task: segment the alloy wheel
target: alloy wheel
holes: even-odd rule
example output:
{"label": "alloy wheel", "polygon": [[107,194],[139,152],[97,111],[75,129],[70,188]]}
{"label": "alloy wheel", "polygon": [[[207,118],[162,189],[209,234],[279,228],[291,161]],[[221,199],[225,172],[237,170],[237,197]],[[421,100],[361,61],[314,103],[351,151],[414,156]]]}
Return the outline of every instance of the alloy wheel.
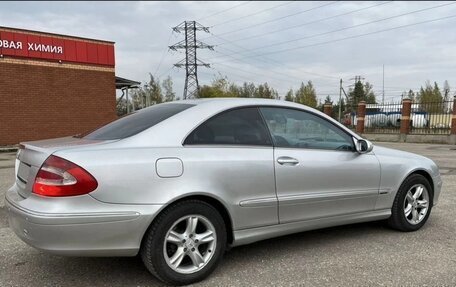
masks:
{"label": "alloy wheel", "polygon": [[408,191],[405,198],[404,203],[404,214],[407,220],[410,224],[414,225],[418,224],[425,218],[429,208],[429,192],[423,184],[416,184],[411,187]]}
{"label": "alloy wheel", "polygon": [[184,274],[194,273],[204,268],[211,259],[215,251],[216,245],[216,232],[212,223],[205,217],[201,215],[188,215],[177,220],[167,232],[164,241],[163,253],[166,262],[170,268],[179,273]]}

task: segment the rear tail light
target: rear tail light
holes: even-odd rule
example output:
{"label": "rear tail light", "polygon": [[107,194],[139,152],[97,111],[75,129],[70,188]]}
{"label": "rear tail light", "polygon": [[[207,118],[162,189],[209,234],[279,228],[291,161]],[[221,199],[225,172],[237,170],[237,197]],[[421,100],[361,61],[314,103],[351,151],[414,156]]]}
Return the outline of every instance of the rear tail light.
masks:
{"label": "rear tail light", "polygon": [[81,167],[69,161],[59,157],[51,155],[46,160],[41,167],[36,176],[33,188],[33,193],[45,196],[57,197],[81,195],[89,193],[97,188],[98,184],[93,176]]}

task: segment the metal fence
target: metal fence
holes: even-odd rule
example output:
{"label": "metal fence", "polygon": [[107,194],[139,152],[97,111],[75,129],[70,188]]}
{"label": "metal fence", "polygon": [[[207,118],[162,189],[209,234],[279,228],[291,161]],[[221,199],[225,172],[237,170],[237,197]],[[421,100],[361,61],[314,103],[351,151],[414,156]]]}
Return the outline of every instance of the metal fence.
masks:
{"label": "metal fence", "polygon": [[444,101],[440,102],[418,103],[412,103],[411,120],[411,125],[410,134],[450,134],[453,106],[453,101]]}
{"label": "metal fence", "polygon": [[[410,134],[450,134],[451,128],[452,112],[454,108],[453,101],[442,101],[440,102],[416,103],[412,103],[411,107],[410,122]],[[403,104],[399,103],[378,104],[366,104],[366,112],[364,120],[364,133],[400,133],[401,117]],[[343,123],[350,128],[355,129],[357,122],[357,112],[349,112],[344,115]]]}
{"label": "metal fence", "polygon": [[402,108],[402,103],[391,103],[382,105],[374,104],[366,104],[366,114],[364,119],[365,129],[365,133],[399,133],[400,127],[401,116]]}

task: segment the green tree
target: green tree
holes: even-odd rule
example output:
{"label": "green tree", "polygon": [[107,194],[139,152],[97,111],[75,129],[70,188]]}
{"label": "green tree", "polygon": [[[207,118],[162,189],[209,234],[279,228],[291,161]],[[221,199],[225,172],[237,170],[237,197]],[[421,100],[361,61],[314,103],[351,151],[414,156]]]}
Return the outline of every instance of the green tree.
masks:
{"label": "green tree", "polygon": [[198,98],[211,98],[216,97],[216,92],[214,88],[212,86],[208,85],[205,85],[201,86],[198,94]]}
{"label": "green tree", "polygon": [[294,102],[295,100],[295,98],[293,90],[290,87],[290,90],[288,90],[285,96],[285,100],[287,101]]}
{"label": "green tree", "polygon": [[330,95],[327,95],[324,102],[325,104],[328,103],[332,103],[332,99],[331,99]]}
{"label": "green tree", "polygon": [[367,81],[364,85],[364,100],[369,104],[375,104],[376,102],[376,96],[374,92],[373,91],[373,85],[368,82]]}
{"label": "green tree", "polygon": [[271,98],[271,99],[275,98],[275,91],[269,87],[268,83],[264,83],[259,85],[256,91],[255,97],[258,98]]}
{"label": "green tree", "polygon": [[405,90],[402,94],[402,98],[405,99],[409,99],[413,102],[415,102],[416,98],[415,92],[411,89],[407,92]]}
{"label": "green tree", "polygon": [[161,86],[158,79],[157,81],[151,73],[149,73],[149,74],[150,78],[149,81],[144,88],[146,93],[147,105],[151,105],[158,104],[163,102],[163,98]]}
{"label": "green tree", "polygon": [[[146,94],[143,88],[141,87],[140,87],[136,89],[129,89],[129,97],[130,107],[131,105],[130,111],[141,109],[145,107]],[[124,94],[123,98],[125,98],[125,104],[126,102],[126,94]]]}
{"label": "green tree", "polygon": [[[117,116],[119,116],[119,117],[127,114],[127,102],[125,98],[123,96],[122,98],[117,100],[116,111]],[[130,100],[128,104],[131,112],[133,109],[131,102]]]}
{"label": "green tree", "polygon": [[434,82],[434,86],[433,90],[434,96],[437,101],[442,101],[443,99],[442,94],[439,87],[438,86],[437,82]]}
{"label": "green tree", "polygon": [[424,88],[422,87],[421,87],[417,97],[419,102],[420,103],[425,104],[423,103],[439,102],[443,100],[442,95],[439,88],[437,83],[435,82],[434,81],[434,86],[431,85],[429,81],[427,81]]}
{"label": "green tree", "polygon": [[203,85],[200,89],[198,98],[225,97],[233,97],[256,98],[267,98],[278,99],[279,97],[278,93],[274,88],[270,87],[268,83],[260,84],[257,88],[254,83],[248,82],[244,82],[242,86],[239,86],[234,83],[230,82],[226,76],[219,76],[214,79],[210,85]]}
{"label": "green tree", "polygon": [[225,92],[225,97],[240,97],[241,91],[241,87],[238,86],[234,83],[230,83],[228,87],[226,94]]}
{"label": "green tree", "polygon": [[354,109],[358,106],[359,101],[366,101],[366,103],[372,104],[376,103],[376,96],[374,92],[373,91],[373,86],[368,82],[367,81],[364,85],[361,81],[359,81],[355,83],[354,89],[350,89],[348,97],[353,110]]}
{"label": "green tree", "polygon": [[443,112],[444,108],[440,103],[442,102],[443,98],[437,83],[435,81],[433,87],[428,80],[426,81],[425,88],[421,87],[417,97],[421,110],[425,111],[429,113],[438,113]]}
{"label": "green tree", "polygon": [[176,100],[176,95],[174,91],[173,90],[173,82],[170,76],[167,77],[167,78],[162,81],[162,87],[164,91],[164,101],[167,102]]}
{"label": "green tree", "polygon": [[271,88],[272,94],[272,98],[275,99],[280,99],[280,97],[278,93],[275,89]]}
{"label": "green tree", "polygon": [[240,88],[240,92],[239,96],[245,98],[253,98],[255,95],[256,91],[256,87],[254,83],[248,82],[244,82],[242,87]]}
{"label": "green tree", "polygon": [[205,85],[201,87],[199,93],[198,97],[201,98],[206,98],[223,97],[227,97],[228,91],[230,84],[226,77],[219,75],[218,77],[214,78],[211,84],[212,85]]}
{"label": "green tree", "polygon": [[296,91],[295,96],[296,102],[305,105],[315,108],[317,107],[317,101],[316,92],[311,81],[308,81],[306,85],[302,82],[300,88]]}
{"label": "green tree", "polygon": [[352,105],[355,107],[359,105],[357,104],[363,100],[364,100],[364,87],[360,80],[359,81],[355,83],[355,85],[354,89],[350,89],[348,96]]}
{"label": "green tree", "polygon": [[359,82],[356,82],[354,88],[349,90],[349,98],[352,105],[356,108],[359,102],[364,100],[364,86],[361,81],[357,81]]}

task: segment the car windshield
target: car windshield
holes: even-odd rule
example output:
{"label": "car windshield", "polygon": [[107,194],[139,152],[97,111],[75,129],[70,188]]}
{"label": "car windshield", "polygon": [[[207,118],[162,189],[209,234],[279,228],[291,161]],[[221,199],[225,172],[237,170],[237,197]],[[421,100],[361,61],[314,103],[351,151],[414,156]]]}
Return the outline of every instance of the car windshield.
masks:
{"label": "car windshield", "polygon": [[163,104],[155,105],[146,109],[135,112],[127,116],[120,118],[85,135],[82,138],[94,140],[108,140],[121,139],[129,137],[139,133],[193,106],[192,104],[174,103],[170,103],[168,104]]}

